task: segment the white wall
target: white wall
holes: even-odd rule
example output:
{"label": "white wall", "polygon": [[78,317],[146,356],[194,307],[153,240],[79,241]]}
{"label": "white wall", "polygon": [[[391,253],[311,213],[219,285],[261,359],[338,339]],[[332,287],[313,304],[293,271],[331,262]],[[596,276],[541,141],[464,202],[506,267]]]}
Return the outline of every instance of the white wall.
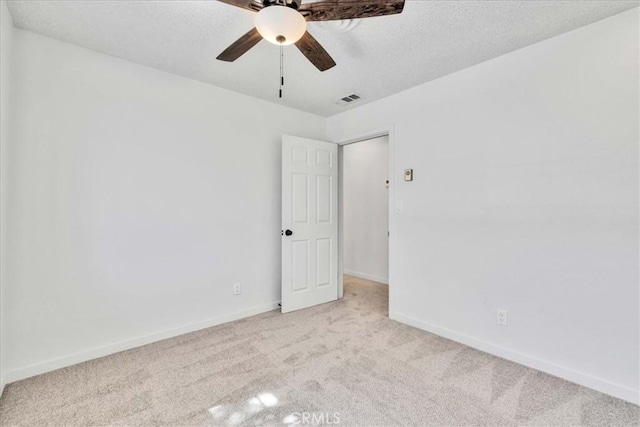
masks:
{"label": "white wall", "polygon": [[3,320],[4,312],[2,308],[2,297],[5,280],[5,265],[6,247],[5,243],[7,228],[5,223],[6,219],[7,174],[8,170],[7,166],[9,117],[10,69],[13,28],[12,20],[5,2],[0,2],[0,395],[5,386],[4,375],[4,366],[3,362],[4,356],[4,324]]}
{"label": "white wall", "polygon": [[344,273],[383,283],[388,283],[388,190],[384,184],[388,177],[388,136],[383,136],[365,141],[344,146],[343,151],[343,171],[344,259]]}
{"label": "white wall", "polygon": [[[395,199],[404,203],[404,213],[391,215],[390,317],[638,403],[639,353],[638,170],[639,113],[638,102],[638,8],[621,14],[512,53],[393,96],[329,118],[328,135],[334,141],[347,141],[385,127],[393,130]],[[498,307],[509,311],[509,327],[496,325]],[[404,168],[415,168],[415,182],[401,182]]]}
{"label": "white wall", "polygon": [[[395,199],[404,203],[404,213],[392,215],[391,316],[395,318],[638,403],[639,358],[638,227],[638,14],[636,9],[326,120],[14,29],[11,93],[11,152],[1,151],[3,164],[10,164],[11,194],[1,194],[12,234],[5,237],[13,251],[2,258],[3,372],[9,381],[165,336],[274,307],[279,298],[280,162],[279,138],[284,133],[323,139],[326,130],[334,141],[350,140],[386,126],[393,130]],[[509,309],[509,327],[495,325],[495,308]],[[415,182],[401,182],[403,168],[415,168]],[[230,284],[242,281],[244,294],[233,298]],[[2,45],[3,89],[7,49]]]}
{"label": "white wall", "polygon": [[[11,285],[5,291],[4,307],[7,323],[5,372],[9,381],[171,335],[277,307],[280,297],[280,149],[282,133],[325,139],[325,119],[110,57],[20,30],[14,30],[11,173],[10,222],[11,229],[8,279]],[[233,297],[231,285],[240,281],[243,295]]]}

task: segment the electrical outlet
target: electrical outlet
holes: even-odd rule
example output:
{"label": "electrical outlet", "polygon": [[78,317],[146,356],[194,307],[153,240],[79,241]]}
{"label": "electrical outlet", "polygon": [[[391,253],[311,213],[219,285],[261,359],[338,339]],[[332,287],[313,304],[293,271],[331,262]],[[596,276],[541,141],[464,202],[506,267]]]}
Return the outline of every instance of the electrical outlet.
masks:
{"label": "electrical outlet", "polygon": [[497,309],[497,324],[504,326],[508,326],[508,314],[506,310]]}
{"label": "electrical outlet", "polygon": [[233,286],[233,295],[240,295],[241,293],[241,284],[239,283],[235,283]]}

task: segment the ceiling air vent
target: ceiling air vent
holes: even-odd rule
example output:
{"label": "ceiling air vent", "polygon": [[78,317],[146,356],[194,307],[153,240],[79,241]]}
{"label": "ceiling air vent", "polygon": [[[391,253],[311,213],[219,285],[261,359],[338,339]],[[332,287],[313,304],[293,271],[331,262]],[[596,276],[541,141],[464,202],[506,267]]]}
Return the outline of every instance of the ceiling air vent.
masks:
{"label": "ceiling air vent", "polygon": [[351,94],[343,97],[336,100],[335,99],[335,104],[343,106],[351,104],[364,98],[361,96],[355,93]]}

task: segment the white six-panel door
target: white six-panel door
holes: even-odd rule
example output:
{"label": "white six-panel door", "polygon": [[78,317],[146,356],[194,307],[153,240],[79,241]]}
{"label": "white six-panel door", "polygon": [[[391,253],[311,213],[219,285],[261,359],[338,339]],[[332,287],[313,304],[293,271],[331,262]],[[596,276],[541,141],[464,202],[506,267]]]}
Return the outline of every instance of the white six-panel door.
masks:
{"label": "white six-panel door", "polygon": [[338,208],[337,181],[338,177],[337,144],[289,136],[283,136],[282,153],[282,313],[288,312],[335,300],[337,299],[338,283]]}

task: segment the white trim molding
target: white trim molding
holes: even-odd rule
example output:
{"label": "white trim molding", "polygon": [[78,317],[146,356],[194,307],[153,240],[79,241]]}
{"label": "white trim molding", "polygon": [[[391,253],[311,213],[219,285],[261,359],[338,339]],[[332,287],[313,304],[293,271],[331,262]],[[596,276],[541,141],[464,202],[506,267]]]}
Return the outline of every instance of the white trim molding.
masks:
{"label": "white trim molding", "polygon": [[372,275],[365,273],[355,271],[346,269],[344,269],[344,274],[347,275],[372,281],[387,285],[389,284],[388,276],[387,278],[379,276]]}
{"label": "white trim molding", "polygon": [[403,323],[488,353],[552,375],[635,404],[640,404],[640,391],[631,389],[563,366],[493,344],[453,330],[442,327],[394,312],[390,312],[390,319]]}
{"label": "white trim molding", "polygon": [[189,324],[184,326],[142,336],[71,354],[58,358],[6,372],[3,379],[3,385],[52,371],[109,355],[185,334],[271,311],[279,308],[279,302],[272,303],[217,317],[205,321]]}

